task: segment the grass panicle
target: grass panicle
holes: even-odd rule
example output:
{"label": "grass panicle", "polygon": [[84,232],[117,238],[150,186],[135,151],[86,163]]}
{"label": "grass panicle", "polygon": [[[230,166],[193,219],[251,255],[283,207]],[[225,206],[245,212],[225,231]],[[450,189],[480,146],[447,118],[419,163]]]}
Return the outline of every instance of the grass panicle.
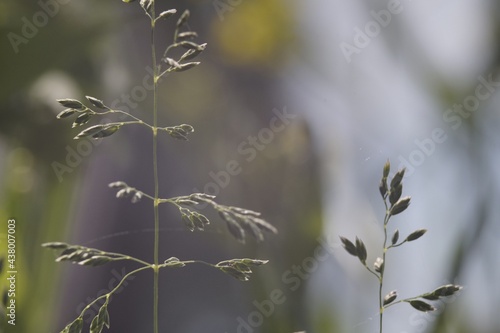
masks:
{"label": "grass panicle", "polygon": [[389,183],[388,179],[390,172],[390,163],[388,160],[383,167],[382,177],[379,187],[379,191],[382,197],[385,207],[386,212],[383,223],[384,239],[381,257],[377,257],[373,265],[373,269],[367,265],[367,251],[363,241],[356,236],[355,243],[342,236],[340,238],[343,248],[351,255],[357,257],[366,269],[377,278],[379,285],[379,332],[383,333],[383,318],[384,310],[391,306],[400,303],[407,303],[418,311],[427,312],[436,310],[436,307],[427,301],[433,301],[452,296],[461,290],[462,286],[450,284],[439,287],[433,291],[397,301],[398,292],[393,290],[386,294],[383,294],[384,272],[386,265],[386,255],[388,251],[409,242],[415,241],[424,235],[428,231],[425,229],[418,229],[411,233],[403,240],[398,243],[399,239],[399,230],[395,229],[392,234],[390,246],[387,244],[388,236],[388,232],[387,228],[392,216],[402,213],[409,207],[411,200],[410,196],[402,197],[403,181],[405,169],[398,170]]}
{"label": "grass panicle", "polygon": [[[191,61],[201,54],[207,47],[206,43],[199,44],[194,41],[198,35],[188,27],[189,11],[184,11],[177,20],[171,44],[163,51],[161,58],[157,55],[155,29],[157,24],[175,15],[177,11],[173,8],[156,15],[155,0],[142,0],[138,2],[151,22],[151,52],[154,78],[153,101],[153,123],[148,123],[128,112],[111,108],[103,100],[87,95],[83,101],[67,98],[57,100],[64,109],[56,116],[60,120],[73,119],[72,127],[84,128],[73,139],[89,138],[99,140],[110,137],[126,126],[140,126],[151,132],[153,139],[153,159],[152,163],[155,188],[153,194],[134,187],[122,181],[111,182],[108,186],[116,191],[116,198],[129,199],[132,204],[144,199],[151,201],[154,212],[154,262],[149,262],[124,254],[111,252],[60,242],[49,242],[41,245],[57,252],[56,262],[69,262],[83,266],[100,266],[114,261],[125,260],[134,262],[138,267],[124,275],[114,289],[90,302],[81,312],[79,316],[64,328],[60,333],[80,333],[85,329],[83,317],[95,305],[100,304],[99,311],[88,328],[89,333],[100,333],[106,328],[110,329],[110,320],[108,309],[111,296],[120,288],[126,279],[135,274],[148,270],[153,270],[153,333],[159,333],[158,316],[158,287],[160,270],[168,268],[180,268],[192,264],[202,264],[218,270],[241,281],[248,281],[254,269],[269,262],[265,260],[244,258],[225,260],[214,264],[198,260],[182,260],[176,257],[160,260],[159,255],[159,204],[171,204],[179,210],[179,218],[189,231],[204,231],[211,222],[201,211],[202,206],[209,206],[218,213],[232,235],[243,244],[249,234],[258,241],[263,241],[265,232],[277,233],[277,229],[263,219],[260,213],[250,210],[237,207],[221,205],[215,201],[215,197],[204,193],[194,193],[189,195],[166,198],[159,198],[158,150],[158,140],[172,139],[188,141],[188,136],[194,132],[194,128],[188,124],[165,126],[159,126],[157,114],[158,106],[158,86],[163,77],[170,73],[178,73],[196,68],[201,62]],[[184,49],[177,58],[170,54],[176,49]],[[89,126],[89,123],[105,119],[105,122]],[[126,3],[134,3],[136,0],[122,0]],[[114,115],[119,120],[110,121]]]}

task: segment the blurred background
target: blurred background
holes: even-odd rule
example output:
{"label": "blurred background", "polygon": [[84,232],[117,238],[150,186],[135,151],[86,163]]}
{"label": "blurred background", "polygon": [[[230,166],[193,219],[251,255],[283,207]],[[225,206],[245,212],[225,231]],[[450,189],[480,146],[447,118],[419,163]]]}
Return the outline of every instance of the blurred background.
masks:
{"label": "blurred background", "polygon": [[[388,225],[391,231],[398,228],[402,237],[421,227],[430,230],[423,238],[388,253],[385,292],[396,289],[403,299],[452,282],[466,286],[459,296],[437,303],[439,310],[425,315],[404,304],[385,311],[386,332],[500,332],[499,237],[499,120],[500,2],[492,0],[435,1],[317,0],[212,0],[208,1],[158,1],[158,11],[174,8],[192,11],[189,26],[201,36],[195,41],[208,43],[208,49],[198,58],[203,64],[187,72],[168,76],[161,84],[159,123],[168,126],[189,123],[196,128],[188,143],[160,137],[160,197],[171,197],[205,190],[218,196],[218,202],[257,210],[280,231],[262,243],[239,244],[228,233],[223,222],[211,214],[212,226],[205,232],[188,232],[173,207],[161,207],[161,258],[199,259],[215,262],[231,258],[252,257],[270,259],[270,264],[259,268],[246,284],[204,266],[162,271],[160,289],[160,325],[163,332],[378,332],[377,281],[341,248],[338,236],[363,238],[372,263],[380,253],[384,208],[378,189],[383,164],[390,158],[392,170],[407,167],[403,195],[412,195],[412,206]],[[94,96],[150,122],[151,114],[149,23],[137,2],[127,5],[118,0],[5,0],[0,3],[1,67],[0,88],[0,220],[17,219],[17,326],[0,323],[1,332],[57,332],[74,319],[88,302],[112,289],[123,275],[137,266],[121,262],[93,268],[53,262],[56,254],[39,246],[46,241],[64,241],[152,260],[153,216],[150,203],[118,200],[107,184],[120,179],[144,191],[153,193],[151,139],[149,131],[130,125],[104,141],[71,140],[80,131],[71,128],[71,121],[54,118],[62,109],[55,99]],[[110,304],[111,332],[152,332],[152,275],[146,272],[129,279]],[[170,44],[176,18],[158,25],[158,50]],[[232,160],[241,165],[241,172],[226,182],[216,180]],[[6,256],[6,223],[2,223],[0,255]],[[0,284],[4,291],[7,276],[4,270]]]}

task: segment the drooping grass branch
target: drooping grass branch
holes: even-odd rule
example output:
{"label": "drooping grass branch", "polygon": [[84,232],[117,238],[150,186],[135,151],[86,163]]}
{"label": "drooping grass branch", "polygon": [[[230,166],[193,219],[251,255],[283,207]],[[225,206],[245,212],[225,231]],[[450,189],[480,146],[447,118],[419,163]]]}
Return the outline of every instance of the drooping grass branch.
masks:
{"label": "drooping grass branch", "polygon": [[189,264],[202,264],[219,270],[241,281],[248,281],[253,268],[267,263],[267,260],[250,259],[248,258],[227,260],[214,264],[199,260],[186,260],[182,261],[175,257],[168,258],[161,264],[152,264],[139,259],[118,253],[109,252],[77,245],[71,245],[60,242],[52,242],[42,244],[43,247],[50,248],[59,252],[56,262],[67,261],[84,266],[90,266],[94,267],[103,265],[113,261],[124,260],[130,260],[141,264],[141,267],[131,271],[125,275],[111,291],[98,297],[92,301],[81,311],[79,316],[72,322],[66,326],[62,333],[82,332],[83,324],[83,318],[86,312],[95,304],[104,299],[104,302],[100,308],[98,315],[93,318],[90,327],[90,332],[101,332],[104,327],[110,328],[110,321],[107,309],[111,296],[117,291],[128,278],[135,274],[148,269],[155,269],[184,267]]}
{"label": "drooping grass branch", "polygon": [[411,197],[401,197],[403,187],[402,182],[405,173],[405,169],[400,170],[394,175],[389,185],[388,180],[390,169],[390,164],[388,160],[383,169],[382,178],[379,187],[379,191],[382,197],[386,211],[383,223],[384,238],[381,257],[377,257],[373,265],[373,269],[367,265],[367,250],[362,240],[357,237],[354,243],[341,235],[340,239],[345,250],[350,254],[357,257],[367,270],[376,277],[379,283],[379,291],[378,295],[379,305],[379,332],[383,333],[383,318],[384,310],[393,305],[404,302],[409,304],[414,308],[423,312],[433,311],[437,308],[425,301],[435,301],[441,298],[448,297],[453,295],[463,288],[462,286],[450,284],[439,287],[433,291],[416,296],[395,301],[398,296],[397,290],[391,291],[384,296],[383,290],[384,282],[384,273],[386,266],[386,255],[389,250],[400,246],[406,243],[414,241],[423,236],[428,231],[425,229],[419,229],[411,233],[402,241],[398,242],[399,238],[399,230],[395,228],[390,241],[391,245],[387,245],[388,239],[388,232],[387,228],[391,218],[405,211],[409,206],[411,201]]}
{"label": "drooping grass branch", "polygon": [[184,223],[189,230],[194,231],[195,229],[203,231],[206,225],[210,224],[209,219],[204,215],[198,212],[203,205],[208,205],[218,212],[221,218],[226,222],[228,229],[233,236],[241,242],[245,243],[246,231],[259,241],[264,241],[264,236],[263,232],[277,233],[277,229],[273,226],[261,218],[261,213],[238,207],[221,205],[214,201],[215,197],[204,193],[194,193],[187,196],[180,196],[167,199],[156,198],[137,189],[129,186],[125,182],[119,181],[109,184],[110,187],[118,189],[116,196],[119,198],[130,197],[131,203],[136,203],[144,197],[162,204],[166,203],[171,204],[178,208]]}
{"label": "drooping grass branch", "polygon": [[[76,135],[74,139],[90,138],[98,140],[111,136],[123,127],[130,125],[141,125],[151,131],[153,138],[153,165],[154,194],[148,194],[128,185],[122,181],[113,182],[108,186],[117,189],[116,198],[130,197],[133,204],[145,197],[153,202],[154,222],[153,263],[127,255],[59,242],[51,242],[41,245],[59,252],[56,261],[67,261],[84,266],[99,266],[115,261],[127,260],[140,264],[140,267],[127,273],[114,289],[90,302],[76,319],[65,327],[61,333],[81,333],[83,326],[83,315],[96,303],[104,300],[97,315],[93,318],[90,328],[90,333],[100,333],[106,327],[111,327],[107,308],[111,297],[128,277],[145,270],[152,269],[153,273],[153,333],[159,333],[158,313],[159,281],[159,273],[161,269],[183,267],[189,264],[202,264],[216,269],[242,281],[248,281],[253,268],[267,263],[267,260],[251,259],[232,259],[213,264],[197,260],[181,260],[173,256],[160,263],[159,254],[159,226],[160,222],[159,205],[166,203],[171,204],[178,208],[183,222],[190,231],[198,230],[203,231],[210,221],[207,217],[199,212],[204,205],[212,206],[226,223],[229,231],[237,240],[243,243],[248,232],[259,241],[264,241],[264,232],[277,233],[277,229],[260,217],[260,213],[242,208],[222,205],[214,201],[215,197],[204,193],[197,193],[165,199],[159,197],[158,141],[160,133],[164,132],[174,139],[187,141],[190,134],[194,132],[194,128],[189,124],[185,124],[162,127],[158,125],[158,87],[162,77],[169,73],[183,72],[197,66],[201,63],[190,61],[202,53],[206,49],[207,43],[199,44],[192,41],[198,34],[186,28],[189,17],[189,11],[184,11],[177,21],[172,42],[165,50],[158,62],[155,38],[156,24],[176,14],[176,9],[171,9],[156,15],[155,0],[142,0],[138,2],[151,22],[151,57],[153,68],[153,123],[150,124],[127,112],[110,108],[102,100],[89,96],[85,96],[91,107],[78,100],[65,98],[57,100],[65,109],[57,115],[58,120],[75,116],[72,127],[82,127],[94,119],[98,119],[104,116],[119,116],[119,121],[111,121],[105,118],[105,123],[97,124],[86,128]],[[175,59],[169,56],[170,52],[180,47],[186,50]],[[122,0],[128,4],[136,0]]]}

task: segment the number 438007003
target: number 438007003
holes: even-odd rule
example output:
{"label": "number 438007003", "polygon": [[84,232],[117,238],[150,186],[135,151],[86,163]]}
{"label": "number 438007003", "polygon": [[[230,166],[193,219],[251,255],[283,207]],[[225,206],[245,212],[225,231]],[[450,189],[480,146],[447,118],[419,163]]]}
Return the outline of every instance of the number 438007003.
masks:
{"label": "number 438007003", "polygon": [[9,219],[8,222],[8,256],[7,260],[9,264],[9,269],[13,270],[14,268],[15,270],[15,262],[16,260],[15,255],[16,251],[15,226],[15,222],[17,222],[13,219]]}

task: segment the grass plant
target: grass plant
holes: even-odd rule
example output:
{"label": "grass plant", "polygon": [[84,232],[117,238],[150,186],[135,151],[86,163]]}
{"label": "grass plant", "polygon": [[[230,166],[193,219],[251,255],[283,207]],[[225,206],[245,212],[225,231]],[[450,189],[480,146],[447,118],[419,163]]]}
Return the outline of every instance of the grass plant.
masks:
{"label": "grass plant", "polygon": [[426,229],[419,229],[414,231],[401,241],[400,239],[399,230],[395,229],[388,244],[388,225],[392,217],[403,212],[409,207],[411,200],[409,196],[402,197],[403,184],[402,183],[405,173],[405,169],[398,170],[389,183],[388,179],[390,172],[390,163],[388,160],[383,168],[383,173],[379,188],[385,207],[385,216],[383,221],[384,239],[382,249],[382,255],[375,260],[371,268],[367,263],[367,258],[368,254],[364,242],[357,236],[354,242],[346,238],[341,236],[340,239],[345,250],[350,254],[358,258],[362,265],[378,280],[379,286],[378,298],[379,312],[379,332],[383,333],[383,319],[384,311],[388,308],[399,303],[407,303],[417,310],[424,312],[435,311],[436,307],[429,302],[452,296],[462,289],[462,286],[453,284],[443,285],[432,291],[408,298],[397,300],[398,292],[393,290],[384,295],[383,289],[384,283],[384,271],[387,266],[386,257],[388,251],[418,239],[424,235],[427,231]]}
{"label": "grass plant", "polygon": [[[99,266],[115,261],[127,260],[136,263],[138,267],[126,274],[113,290],[96,298],[81,311],[80,315],[66,326],[60,333],[81,333],[84,329],[84,315],[95,304],[100,306],[99,312],[93,319],[89,328],[90,333],[101,333],[105,327],[110,328],[110,320],[108,312],[111,297],[122,285],[128,277],[146,271],[153,271],[152,291],[154,296],[152,305],[153,319],[153,333],[159,333],[158,304],[159,274],[165,269],[182,267],[192,264],[202,264],[219,270],[241,281],[248,281],[253,268],[267,263],[267,260],[252,259],[246,258],[225,260],[214,264],[198,260],[182,260],[176,257],[159,259],[159,237],[160,219],[159,206],[163,204],[172,205],[178,209],[182,221],[189,231],[203,231],[211,221],[200,212],[202,207],[208,206],[215,210],[225,222],[230,233],[239,241],[244,243],[247,235],[251,235],[258,241],[263,241],[265,232],[276,233],[277,229],[260,217],[260,213],[250,210],[216,203],[214,196],[203,193],[197,193],[169,198],[159,198],[160,189],[158,159],[158,140],[165,140],[164,136],[177,140],[186,140],[195,131],[191,125],[185,124],[170,126],[161,126],[158,122],[158,107],[159,83],[167,74],[183,72],[194,68],[201,63],[193,60],[206,49],[207,43],[196,43],[197,33],[191,30],[187,24],[190,14],[187,9],[177,19],[171,44],[159,55],[156,45],[156,27],[164,21],[176,15],[177,11],[173,9],[157,13],[155,0],[122,0],[126,3],[138,3],[151,23],[151,57],[154,79],[152,115],[154,121],[150,124],[128,112],[112,109],[98,98],[87,96],[85,103],[79,100],[66,98],[58,101],[65,109],[56,116],[60,119],[73,119],[73,128],[87,127],[76,135],[74,139],[89,138],[100,140],[111,136],[125,126],[140,126],[151,133],[153,157],[152,164],[152,176],[154,180],[154,190],[151,194],[120,181],[113,182],[108,186],[115,189],[117,198],[128,198],[133,203],[143,200],[151,201],[154,217],[153,263],[125,254],[103,251],[98,249],[58,242],[51,242],[41,245],[57,251],[57,262],[65,261],[84,266]],[[104,117],[117,117],[119,121],[110,121],[88,126],[90,122]]]}

